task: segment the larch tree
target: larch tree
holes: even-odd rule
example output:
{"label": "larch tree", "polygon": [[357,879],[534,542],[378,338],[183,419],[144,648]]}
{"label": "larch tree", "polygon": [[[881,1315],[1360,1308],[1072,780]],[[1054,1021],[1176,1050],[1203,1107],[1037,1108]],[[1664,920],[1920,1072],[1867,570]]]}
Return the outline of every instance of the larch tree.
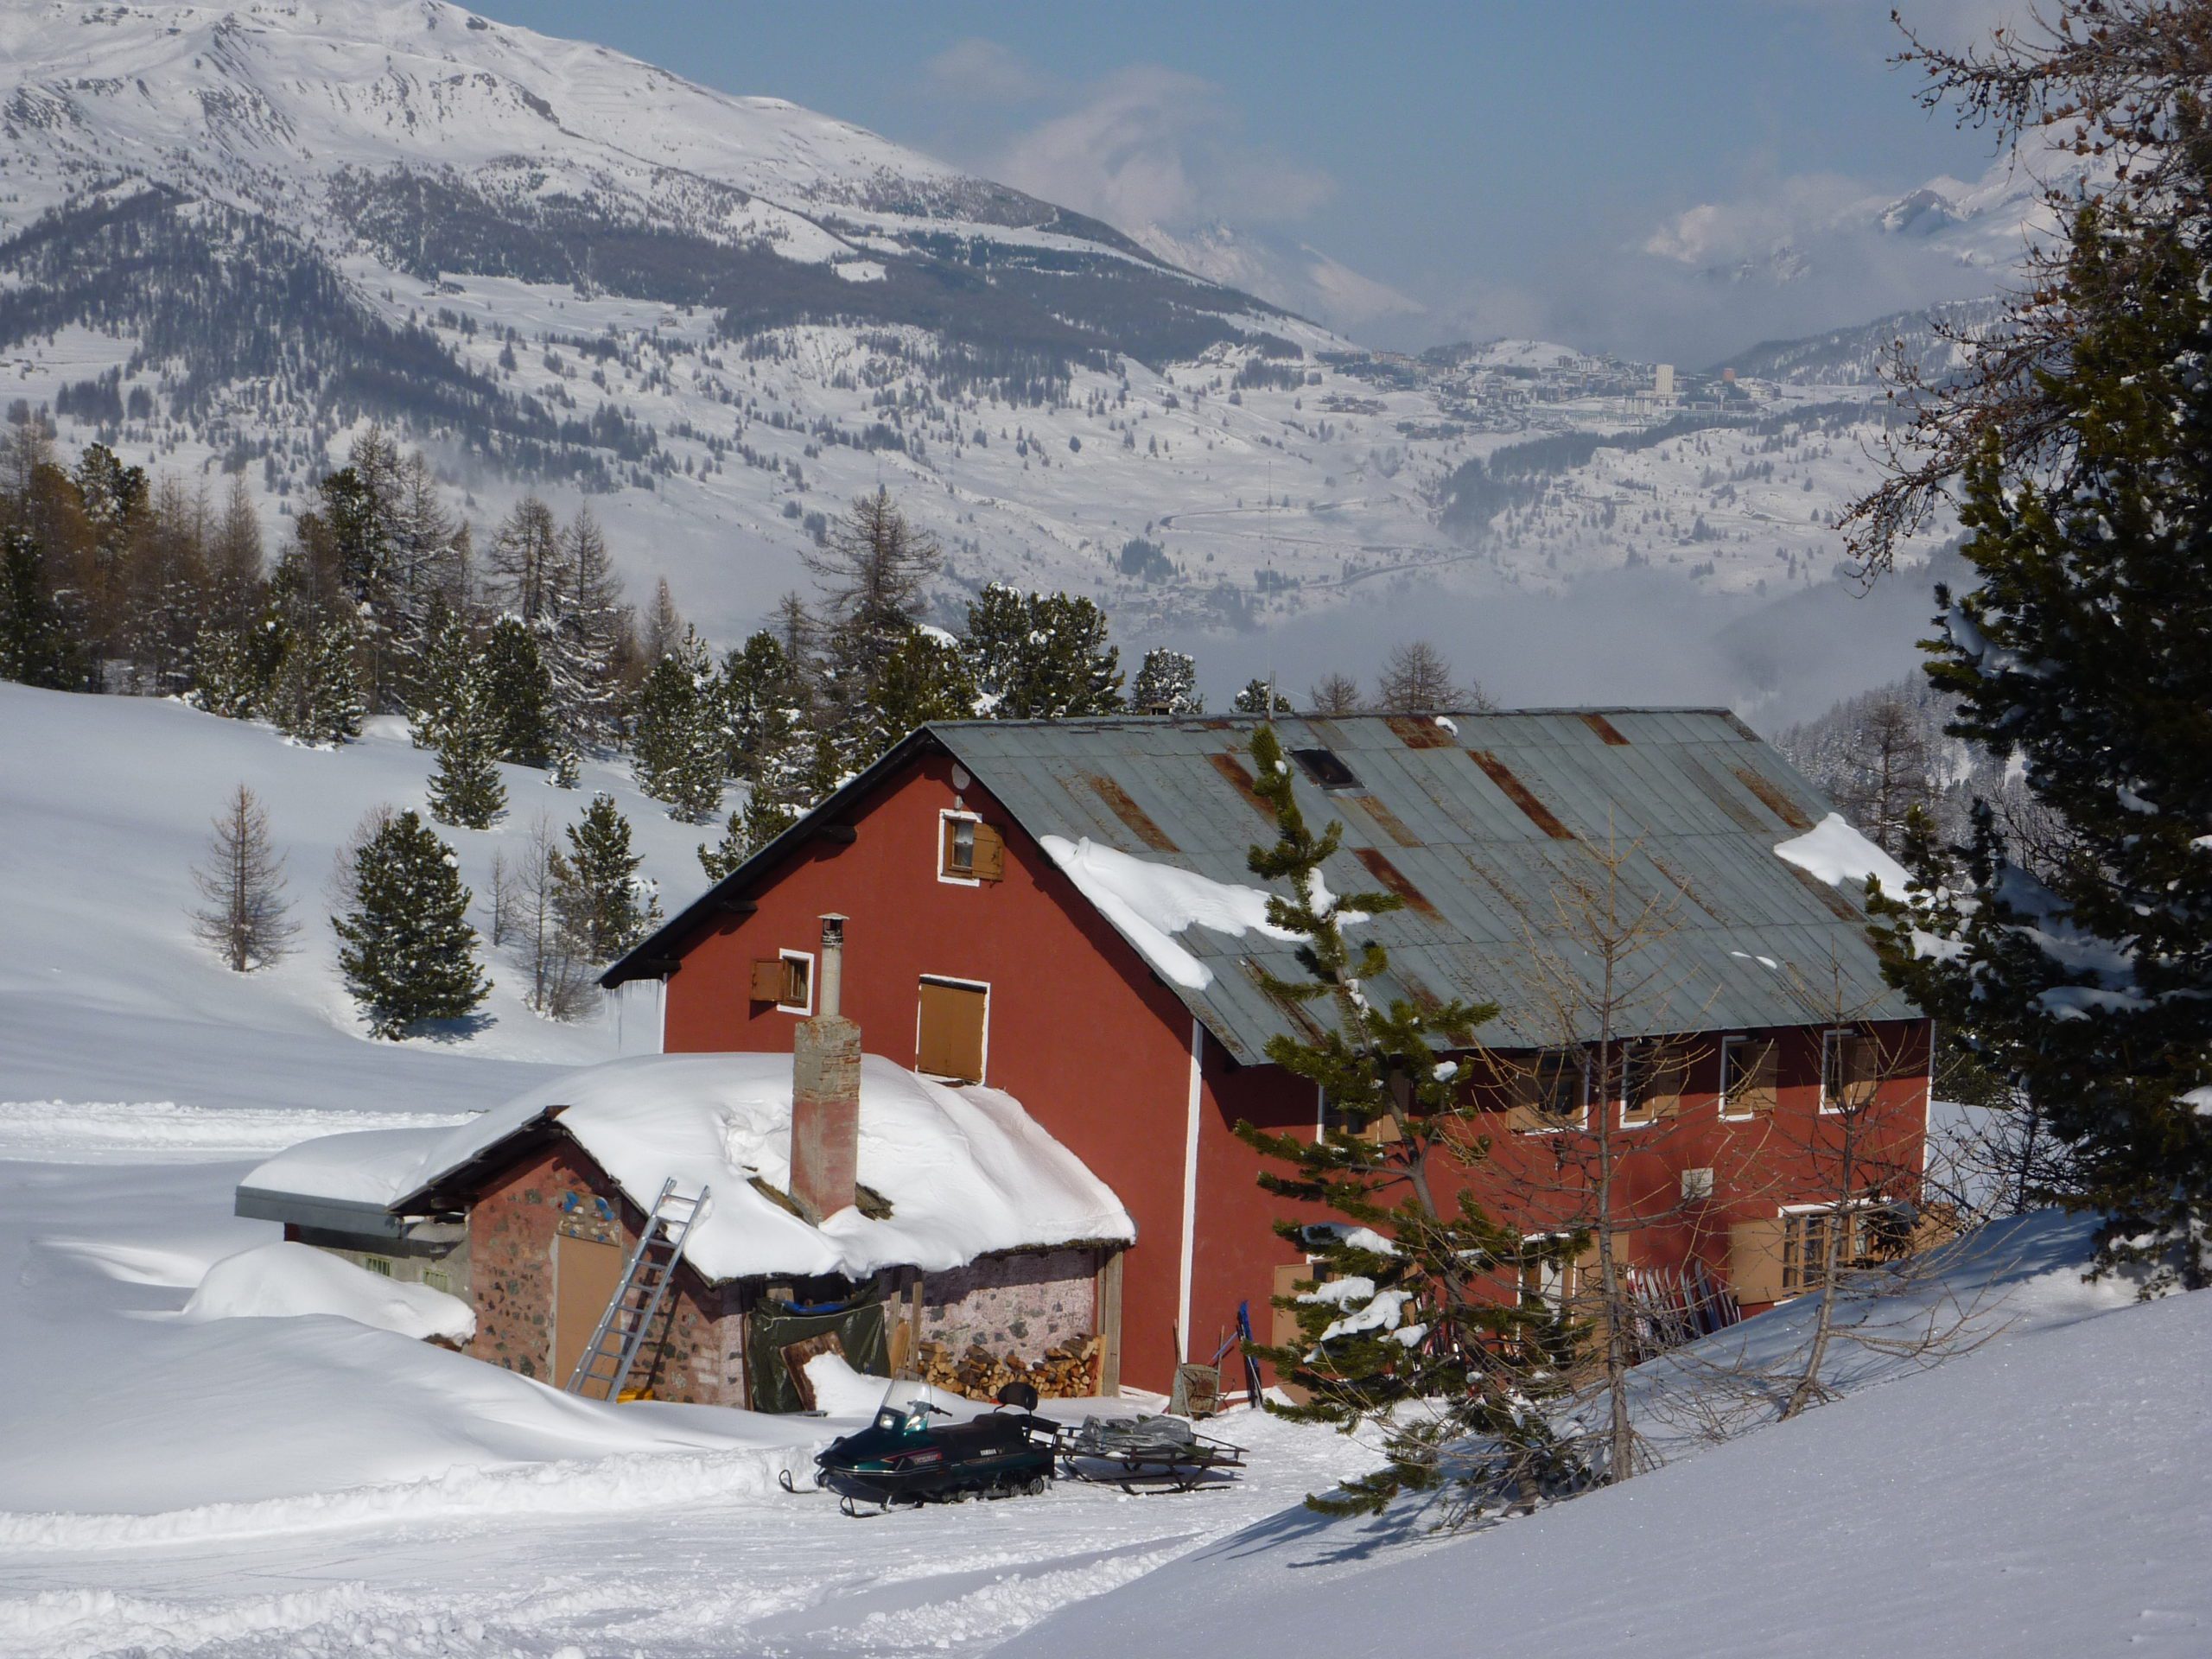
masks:
{"label": "larch tree", "polygon": [[1324,676],[1308,690],[1308,703],[1311,712],[1325,717],[1345,716],[1359,713],[1361,700],[1357,682],[1340,673],[1332,672]]}
{"label": "larch tree", "polygon": [[219,954],[231,969],[244,974],[271,964],[289,950],[297,933],[284,893],[283,860],[271,842],[266,810],[245,784],[238,785],[216,817],[203,860],[191,873],[203,904],[191,913],[195,935]]}
{"label": "larch tree", "polygon": [[1381,712],[1402,716],[1414,716],[1464,709],[1482,709],[1490,705],[1478,687],[1461,687],[1454,679],[1451,664],[1436,646],[1427,640],[1415,640],[1398,645],[1387,654],[1377,680],[1376,702]]}

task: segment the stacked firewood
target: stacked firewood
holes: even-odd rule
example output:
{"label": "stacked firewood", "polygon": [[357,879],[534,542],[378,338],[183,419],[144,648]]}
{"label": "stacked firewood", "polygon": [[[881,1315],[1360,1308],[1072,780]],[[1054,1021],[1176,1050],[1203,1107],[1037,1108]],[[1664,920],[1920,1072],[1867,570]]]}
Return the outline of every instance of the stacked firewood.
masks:
{"label": "stacked firewood", "polygon": [[1038,1362],[1026,1362],[1012,1352],[996,1356],[978,1343],[961,1352],[941,1342],[924,1341],[918,1350],[921,1378],[931,1384],[977,1400],[993,1400],[1007,1382],[1024,1382],[1035,1388],[1040,1397],[1080,1397],[1096,1393],[1101,1343],[1096,1336],[1055,1344]]}

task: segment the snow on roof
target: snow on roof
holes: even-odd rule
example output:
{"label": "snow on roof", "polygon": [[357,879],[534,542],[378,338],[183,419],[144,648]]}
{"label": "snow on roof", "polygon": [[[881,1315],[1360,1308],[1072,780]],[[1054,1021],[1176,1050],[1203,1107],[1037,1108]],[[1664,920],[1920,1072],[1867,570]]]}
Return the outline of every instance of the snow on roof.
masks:
{"label": "snow on roof", "polygon": [[1861,885],[1870,874],[1879,877],[1884,888],[1893,896],[1903,896],[1912,882],[1904,868],[1836,812],[1831,810],[1809,831],[1774,847],[1778,856],[1833,885]]}
{"label": "snow on roof", "polygon": [[1046,833],[1039,843],[1077,888],[1164,978],[1191,989],[1203,989],[1213,981],[1213,972],[1173,937],[1193,925],[1235,937],[1254,932],[1287,941],[1298,936],[1269,925],[1267,916],[1269,894],[1262,889],[1224,883],[1177,866],[1146,860],[1084,838],[1076,840]]}
{"label": "snow on roof", "polygon": [[240,1188],[328,1200],[381,1203],[403,1211],[424,1207],[427,1193],[533,1123],[550,1116],[640,1208],[650,1206],[669,1177],[687,1194],[709,1185],[713,1198],[687,1245],[687,1259],[711,1281],[764,1274],[864,1276],[890,1265],[941,1271],[996,1251],[1135,1237],[1135,1225],[1112,1192],[1001,1090],[942,1086],[876,1055],[862,1058],[858,1180],[888,1202],[890,1215],[878,1221],[847,1207],[815,1227],[752,1185],[755,1178],[779,1193],[788,1189],[792,1063],[788,1054],[726,1053],[632,1057],[567,1073],[451,1130],[367,1132],[320,1139],[293,1148],[251,1171]]}

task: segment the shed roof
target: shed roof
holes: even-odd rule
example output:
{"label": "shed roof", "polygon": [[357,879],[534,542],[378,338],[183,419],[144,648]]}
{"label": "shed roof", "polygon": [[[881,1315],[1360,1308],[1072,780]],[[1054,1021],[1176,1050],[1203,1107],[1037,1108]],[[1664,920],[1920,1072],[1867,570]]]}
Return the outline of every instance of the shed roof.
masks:
{"label": "shed roof", "polygon": [[454,1128],[328,1135],[290,1148],[251,1170],[238,1188],[241,1212],[295,1219],[334,1207],[397,1217],[451,1209],[536,1135],[551,1133],[575,1143],[643,1211],[671,1177],[685,1193],[711,1186],[712,1198],[687,1246],[687,1260],[709,1282],[767,1274],[864,1276],[889,1265],[940,1271],[999,1251],[1133,1240],[1134,1226],[1115,1194],[1001,1090],[943,1086],[874,1055],[861,1062],[858,1179],[889,1206],[879,1216],[847,1207],[815,1225],[787,1205],[793,1073],[789,1055],[708,1053],[635,1057],[567,1072]]}
{"label": "shed roof", "polygon": [[[1285,753],[1300,755],[1293,787],[1312,824],[1342,823],[1342,848],[1324,870],[1331,891],[1393,890],[1406,905],[1357,925],[1389,950],[1390,968],[1370,995],[1496,1002],[1500,1014],[1478,1034],[1497,1046],[1532,1046],[1594,1037],[1588,1009],[1560,1010],[1559,973],[1589,975],[1594,960],[1562,923],[1559,895],[1603,874],[1596,854],[1620,853],[1623,911],[1655,900],[1670,931],[1624,964],[1643,991],[1613,1021],[1617,1034],[1634,1035],[1912,1016],[1912,1007],[1885,984],[1866,935],[1859,882],[1818,859],[1828,880],[1776,851],[1818,829],[1823,851],[1858,840],[1815,789],[1732,714],[1714,709],[1606,709],[1457,713],[1446,718],[1275,716]],[[1251,791],[1250,740],[1259,717],[1122,717],[1088,721],[941,722],[917,733],[788,834],[793,841],[851,811],[853,798],[924,746],[949,751],[1065,868],[1083,844],[1191,874],[1225,889],[1255,889],[1247,854],[1273,835],[1272,815]],[[1177,931],[1174,941],[1203,970],[1160,976],[1239,1060],[1262,1059],[1268,1039],[1327,1014],[1325,1003],[1294,1010],[1267,994],[1262,976],[1300,977],[1291,942],[1257,928],[1226,931],[1200,922]],[[773,842],[607,975],[612,984],[664,962],[702,912],[747,889],[789,849]],[[1147,943],[1119,907],[1071,868],[1078,887],[1141,952]],[[1864,842],[1860,873],[1882,859]]]}

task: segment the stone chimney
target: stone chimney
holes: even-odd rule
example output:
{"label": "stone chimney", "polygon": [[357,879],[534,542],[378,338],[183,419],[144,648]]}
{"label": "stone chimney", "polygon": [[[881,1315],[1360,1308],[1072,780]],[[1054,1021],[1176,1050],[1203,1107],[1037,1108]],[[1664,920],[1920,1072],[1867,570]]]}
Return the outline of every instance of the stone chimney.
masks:
{"label": "stone chimney", "polygon": [[844,917],[835,913],[822,916],[822,942],[817,970],[817,1015],[799,1023],[795,1031],[793,1104],[790,1155],[791,1195],[809,1219],[817,1223],[855,1202],[860,1074],[861,1049],[860,1027],[840,1014]]}

